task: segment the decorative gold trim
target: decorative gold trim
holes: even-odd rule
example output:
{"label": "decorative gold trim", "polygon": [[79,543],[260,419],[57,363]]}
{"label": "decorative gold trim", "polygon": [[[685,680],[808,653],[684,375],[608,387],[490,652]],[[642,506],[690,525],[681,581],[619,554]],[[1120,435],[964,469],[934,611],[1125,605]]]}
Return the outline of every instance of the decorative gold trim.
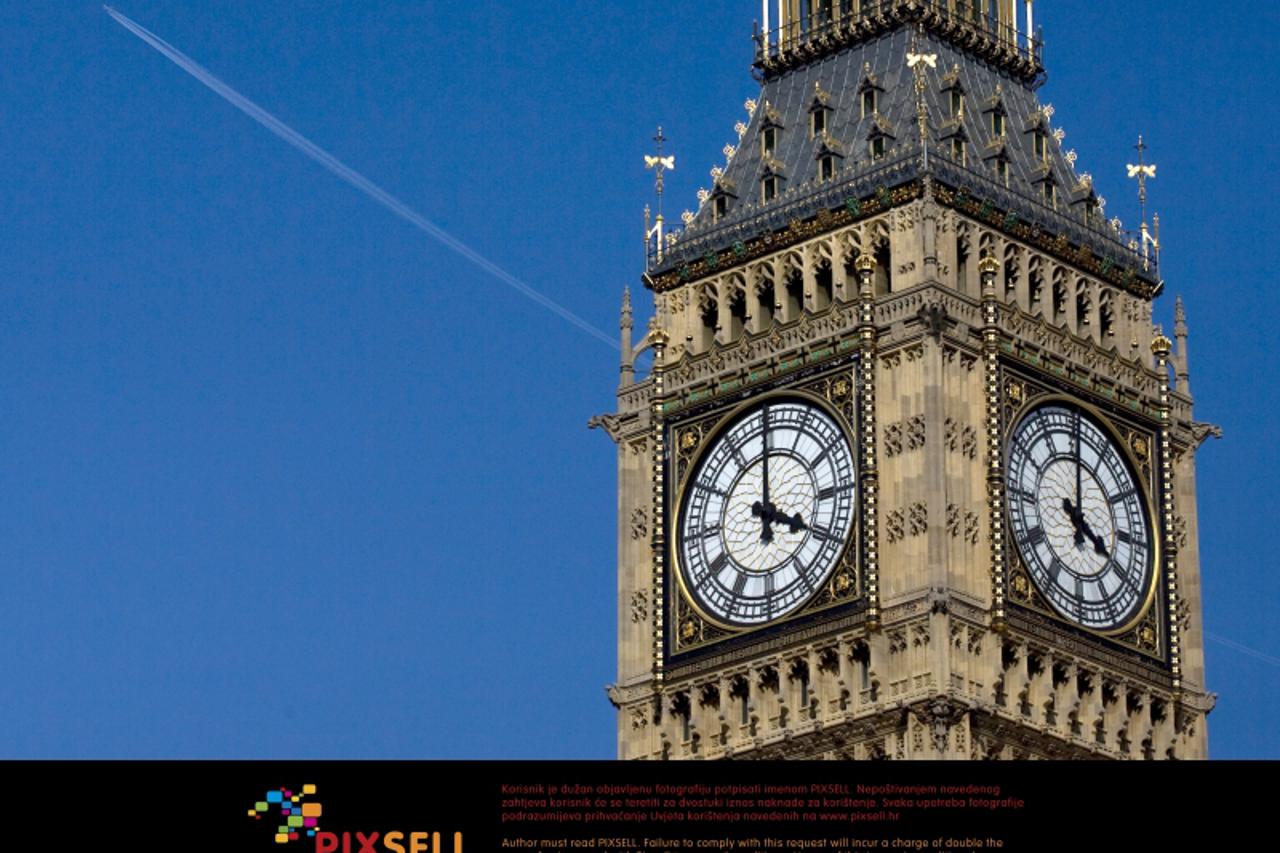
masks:
{"label": "decorative gold trim", "polygon": [[1151,350],[1155,359],[1160,382],[1159,425],[1158,432],[1160,463],[1161,515],[1164,551],[1164,567],[1167,600],[1169,655],[1174,690],[1181,691],[1181,636],[1177,616],[1178,603],[1177,562],[1178,545],[1174,525],[1173,471],[1170,433],[1171,405],[1169,366],[1172,342],[1162,334],[1158,334],[1151,343]]}
{"label": "decorative gold trim", "polygon": [[[1005,528],[1005,454],[1002,447],[1002,425],[999,310],[994,282],[1001,265],[993,256],[988,255],[979,262],[982,284],[983,348],[984,386],[986,415],[988,522],[992,564],[992,629],[1000,633],[1007,629],[1006,596],[1008,580],[1004,538]],[[1017,396],[1023,397],[1019,386]]]}
{"label": "decorative gold trim", "polygon": [[879,631],[880,625],[879,567],[878,554],[878,497],[879,493],[876,402],[877,334],[873,285],[874,259],[870,254],[861,254],[854,262],[859,281],[859,319],[858,334],[861,352],[858,366],[861,413],[861,438],[858,449],[862,457],[859,466],[862,511],[858,520],[862,535],[865,588],[868,603],[867,628],[869,632]]}
{"label": "decorative gold trim", "polygon": [[653,427],[652,482],[653,486],[651,516],[654,522],[651,526],[653,622],[653,671],[656,688],[660,693],[663,685],[663,675],[665,640],[665,625],[664,566],[666,543],[663,509],[665,498],[665,469],[666,459],[664,413],[664,394],[665,354],[669,336],[655,324],[649,334],[655,352],[652,371],[653,385],[652,419]]}

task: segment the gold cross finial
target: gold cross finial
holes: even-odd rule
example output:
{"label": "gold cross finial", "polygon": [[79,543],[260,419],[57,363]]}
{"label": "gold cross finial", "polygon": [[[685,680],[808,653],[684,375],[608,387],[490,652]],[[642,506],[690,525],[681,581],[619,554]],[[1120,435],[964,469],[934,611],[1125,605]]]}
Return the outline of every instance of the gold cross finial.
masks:
{"label": "gold cross finial", "polygon": [[656,155],[645,155],[645,169],[655,169],[655,187],[658,198],[658,216],[662,217],[662,206],[664,187],[664,177],[666,171],[675,169],[675,155],[663,156],[663,146],[667,139],[663,133],[662,127],[660,125],[654,138],[657,148]]}
{"label": "gold cross finial", "polygon": [[913,35],[911,45],[907,53],[907,68],[913,71],[917,113],[921,146],[923,168],[928,169],[928,121],[924,95],[926,87],[924,77],[925,68],[937,69],[937,54],[920,53],[919,38],[923,33],[923,24]]}
{"label": "gold cross finial", "polygon": [[1145,211],[1146,199],[1146,180],[1156,178],[1156,165],[1145,163],[1145,152],[1147,148],[1141,134],[1135,147],[1139,154],[1137,165],[1127,164],[1128,177],[1137,179],[1138,183],[1141,218],[1140,231],[1141,238],[1140,244],[1145,266],[1148,255],[1148,243],[1154,251],[1157,265],[1159,260],[1158,216],[1154,234],[1148,228]]}
{"label": "gold cross finial", "polygon": [[1145,214],[1146,192],[1145,183],[1148,178],[1152,179],[1156,178],[1156,164],[1145,164],[1145,152],[1147,148],[1141,134],[1135,147],[1139,154],[1138,165],[1127,164],[1128,178],[1138,178],[1139,198],[1141,210],[1141,221],[1145,226],[1146,220]]}

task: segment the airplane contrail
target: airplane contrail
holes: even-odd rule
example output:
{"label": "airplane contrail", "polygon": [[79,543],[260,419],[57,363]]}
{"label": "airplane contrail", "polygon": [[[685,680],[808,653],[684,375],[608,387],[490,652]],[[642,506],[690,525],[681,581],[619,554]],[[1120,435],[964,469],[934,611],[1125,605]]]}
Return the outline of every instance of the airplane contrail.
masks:
{"label": "airplane contrail", "polygon": [[489,260],[329,153],[229,86],[175,47],[110,6],[103,6],[104,10],[119,24],[156,50],[194,78],[274,134],[337,176],[392,212],[523,295],[615,349],[620,348],[617,340]]}
{"label": "airplane contrail", "polygon": [[1280,659],[1230,639],[1208,631],[1204,631],[1205,637],[1213,641],[1274,666],[1280,667]]}

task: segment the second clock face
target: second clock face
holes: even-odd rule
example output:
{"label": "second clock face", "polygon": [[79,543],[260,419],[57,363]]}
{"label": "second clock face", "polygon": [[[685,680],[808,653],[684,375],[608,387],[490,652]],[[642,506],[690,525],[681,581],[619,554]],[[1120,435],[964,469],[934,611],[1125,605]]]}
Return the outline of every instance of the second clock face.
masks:
{"label": "second clock face", "polygon": [[850,443],[833,416],[819,406],[804,399],[772,398],[738,416],[702,454],[685,488],[678,521],[677,544],[683,580],[690,595],[708,616],[730,626],[755,627],[783,617],[802,607],[832,572],[852,531],[856,493],[855,471]]}
{"label": "second clock face", "polygon": [[1101,424],[1082,409],[1065,403],[1052,403],[1035,408],[1020,421],[1011,436],[1007,474],[1008,504],[1012,531],[1022,560],[1038,589],[1061,615],[1084,627],[1100,631],[1115,631],[1133,622],[1147,601],[1154,573],[1152,529],[1143,491],[1120,447]]}

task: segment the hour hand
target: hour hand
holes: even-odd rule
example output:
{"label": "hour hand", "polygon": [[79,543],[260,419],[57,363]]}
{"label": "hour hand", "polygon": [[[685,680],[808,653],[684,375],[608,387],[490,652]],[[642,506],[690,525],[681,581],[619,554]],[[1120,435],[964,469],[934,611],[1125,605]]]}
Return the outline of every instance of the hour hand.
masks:
{"label": "hour hand", "polygon": [[776,508],[772,503],[757,501],[752,506],[752,515],[762,519],[762,524],[761,541],[767,543],[772,542],[773,536],[772,523],[779,517]]}
{"label": "hour hand", "polygon": [[1075,543],[1078,547],[1084,543],[1085,538],[1088,538],[1093,545],[1096,553],[1104,557],[1109,557],[1109,552],[1100,536],[1093,531],[1085,518],[1082,510],[1078,507],[1074,506],[1069,498],[1063,498],[1063,509],[1069,516],[1075,532]]}
{"label": "hour hand", "polygon": [[1093,543],[1095,552],[1099,555],[1105,558],[1109,558],[1109,553],[1101,537],[1094,533],[1081,513],[1081,525],[1084,534]]}
{"label": "hour hand", "polygon": [[1082,528],[1083,519],[1082,515],[1072,503],[1069,498],[1063,498],[1063,510],[1068,514],[1074,530],[1074,544],[1078,546],[1082,545],[1085,538]]}
{"label": "hour hand", "polygon": [[788,525],[789,529],[791,533],[797,533],[808,528],[802,519],[801,515],[797,512],[793,517],[780,512],[775,512],[773,518],[774,522]]}

